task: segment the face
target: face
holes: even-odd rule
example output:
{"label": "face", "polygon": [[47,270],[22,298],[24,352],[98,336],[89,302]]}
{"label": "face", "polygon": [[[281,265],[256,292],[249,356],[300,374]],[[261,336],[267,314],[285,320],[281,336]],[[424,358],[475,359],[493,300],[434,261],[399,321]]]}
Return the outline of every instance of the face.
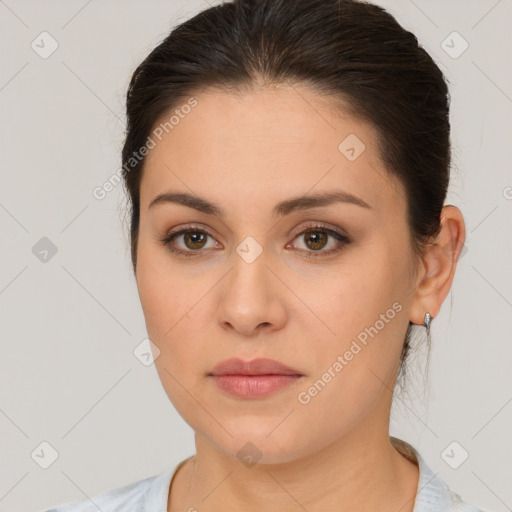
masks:
{"label": "face", "polygon": [[[146,158],[140,193],[140,218],[136,279],[149,337],[160,352],[154,363],[168,397],[196,434],[222,453],[234,456],[242,449],[258,450],[261,463],[287,462],[319,451],[347,435],[368,436],[371,430],[387,433],[391,396],[408,322],[415,270],[406,215],[406,200],[402,186],[391,178],[380,158],[374,128],[334,109],[332,101],[308,89],[283,87],[262,89],[240,96],[208,89],[195,96],[197,104],[161,137]],[[235,357],[247,361],[259,358],[270,358],[296,370],[298,377],[278,377],[274,381],[284,385],[260,396],[240,396],[220,387],[212,373],[219,362]],[[190,194],[204,201],[198,205],[161,199],[150,205],[160,194]],[[291,201],[301,197],[339,193],[333,202]],[[224,379],[244,388],[248,377]],[[267,376],[254,385],[263,390],[270,380]],[[204,208],[207,202],[217,208]]]}

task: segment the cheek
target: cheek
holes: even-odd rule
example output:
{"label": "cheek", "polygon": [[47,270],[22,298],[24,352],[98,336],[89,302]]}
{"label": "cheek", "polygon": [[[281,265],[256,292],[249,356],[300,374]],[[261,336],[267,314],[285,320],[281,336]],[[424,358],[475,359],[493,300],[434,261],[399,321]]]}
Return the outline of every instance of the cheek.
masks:
{"label": "cheek", "polygon": [[196,342],[200,337],[196,335],[198,327],[193,320],[194,305],[200,299],[191,291],[196,289],[190,279],[169,271],[168,265],[157,264],[158,254],[152,259],[148,251],[141,250],[138,262],[137,284],[148,335],[151,340],[159,349],[159,354],[154,363],[164,390],[170,401],[182,417],[187,421],[194,421],[197,404],[190,397],[197,394],[195,388],[197,374],[202,365],[200,357],[201,351]]}
{"label": "cheek", "polygon": [[313,370],[312,381],[320,379],[319,386],[328,381],[329,387],[343,392],[330,397],[335,401],[360,400],[364,394],[377,392],[384,384],[378,380],[382,379],[389,386],[393,386],[393,374],[397,367],[402,349],[404,332],[407,322],[405,315],[406,309],[402,303],[405,281],[392,268],[402,268],[406,272],[404,264],[398,266],[392,251],[379,250],[376,246],[373,251],[369,251],[370,257],[360,257],[351,264],[347,259],[344,265],[315,280],[315,289],[310,286],[313,282],[306,278],[297,289],[297,295],[304,297],[309,308],[316,313],[316,318],[309,318],[305,321],[304,315],[295,314],[298,321],[303,323],[300,332],[309,332],[312,336],[306,336]]}
{"label": "cheek", "polygon": [[142,238],[139,243],[137,258],[137,286],[140,300],[150,338],[159,344],[172,333],[173,327],[187,312],[191,307],[186,305],[192,300],[190,290],[194,289],[189,280],[173,270],[171,261],[165,250]]}
{"label": "cheek", "polygon": [[207,296],[214,283],[215,276],[206,274],[196,275],[189,271],[180,271],[162,249],[141,245],[138,255],[137,286],[149,338],[160,349],[160,355],[155,362],[156,366],[162,366],[174,375],[183,375],[188,371],[186,378],[190,380],[191,369],[197,372],[205,365],[200,357],[202,347],[200,341],[205,339],[205,329],[209,323],[210,330],[213,310]]}
{"label": "cheek", "polygon": [[[379,320],[381,313],[394,320],[397,312],[393,308],[393,304],[400,300],[401,283],[396,281],[397,277],[391,270],[394,263],[390,254],[378,252],[376,247],[368,257],[359,253],[353,258],[346,258],[342,264],[326,269],[302,272],[299,279],[294,280],[294,293],[304,302],[309,317],[311,311],[315,313],[317,328],[322,330],[322,338],[327,346],[331,343],[339,348],[343,340],[349,341],[359,333]],[[297,311],[296,321],[301,321]],[[390,330],[386,322],[386,331]]]}
{"label": "cheek", "polygon": [[[324,336],[317,336],[315,350],[309,342],[309,357],[312,369],[308,379],[296,394],[297,406],[302,413],[317,418],[336,418],[332,422],[326,419],[324,435],[330,434],[337,436],[361,423],[364,418],[379,410],[385,415],[386,405],[391,398],[402,347],[402,336],[404,320],[404,309],[399,301],[395,301],[384,283],[378,289],[375,281],[363,286],[362,280],[346,280],[331,291],[331,301],[326,302],[323,310],[325,322],[336,334],[328,333]],[[309,332],[314,333],[310,326]]]}

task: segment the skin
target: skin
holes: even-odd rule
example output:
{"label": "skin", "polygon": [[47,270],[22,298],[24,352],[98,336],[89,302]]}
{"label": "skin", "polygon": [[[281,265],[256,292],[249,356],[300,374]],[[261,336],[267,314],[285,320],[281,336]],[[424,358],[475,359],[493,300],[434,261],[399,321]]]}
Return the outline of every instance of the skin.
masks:
{"label": "skin", "polygon": [[[141,207],[136,279],[149,337],[160,352],[154,363],[170,401],[195,432],[196,455],[185,462],[172,481],[167,510],[236,511],[356,510],[413,511],[419,470],[389,443],[389,421],[392,395],[408,321],[421,325],[428,310],[435,319],[450,288],[465,235],[464,220],[458,208],[445,205],[437,245],[429,246],[421,257],[414,256],[406,214],[406,198],[402,186],[386,171],[377,147],[374,127],[335,110],[333,101],[309,89],[282,85],[238,95],[211,89],[195,94],[198,105],[147,154],[141,186]],[[207,375],[217,363],[233,356],[247,360],[266,356],[299,370],[304,376],[294,385],[263,399],[239,399],[220,390]],[[299,402],[298,394],[314,384],[363,331],[398,301],[402,308],[307,405]],[[271,213],[276,203],[297,196],[341,189],[364,200],[371,208],[349,203],[337,203],[276,218]],[[224,208],[227,215],[223,218],[170,202],[148,208],[153,198],[164,192],[193,193]],[[188,258],[173,253],[160,240],[171,230],[191,224],[210,233],[200,245],[180,235],[171,242],[176,248],[200,253]],[[303,233],[314,222],[347,232],[353,242],[343,246],[330,235],[317,250]],[[350,134],[355,134],[367,146],[355,161],[349,161],[337,147]],[[264,251],[250,264],[235,251],[247,236],[253,237]],[[257,464],[247,468],[235,454],[250,441],[262,454]],[[339,246],[339,252],[307,258]]]}

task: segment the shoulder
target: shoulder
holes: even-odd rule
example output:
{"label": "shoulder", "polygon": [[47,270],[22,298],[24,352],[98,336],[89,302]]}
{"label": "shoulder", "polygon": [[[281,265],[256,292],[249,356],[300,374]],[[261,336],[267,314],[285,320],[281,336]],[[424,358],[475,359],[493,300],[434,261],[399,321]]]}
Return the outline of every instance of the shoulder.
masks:
{"label": "shoulder", "polygon": [[392,443],[406,458],[417,463],[419,470],[419,479],[413,512],[491,512],[466,503],[461,496],[452,490],[443,479],[428,466],[425,460],[416,449],[404,441],[392,437]]}
{"label": "shoulder", "polygon": [[115,489],[112,489],[83,500],[64,503],[43,512],[98,512],[99,509],[103,512],[117,512],[129,510],[132,512],[164,512],[167,510],[167,500],[170,480],[174,470],[167,470],[164,473],[146,478]]}
{"label": "shoulder", "polygon": [[445,512],[488,512],[463,500],[460,495],[455,492],[449,487],[445,481],[435,474],[427,467],[423,461],[424,470],[423,471],[423,478],[420,477],[420,489],[417,494],[415,507],[413,512],[424,512],[428,511]]}
{"label": "shoulder", "polygon": [[420,484],[416,499],[416,505],[413,512],[424,512],[428,511],[449,512],[489,512],[470,504],[463,500],[463,498],[449,487],[446,482],[429,468],[424,460],[418,454],[420,465]]}

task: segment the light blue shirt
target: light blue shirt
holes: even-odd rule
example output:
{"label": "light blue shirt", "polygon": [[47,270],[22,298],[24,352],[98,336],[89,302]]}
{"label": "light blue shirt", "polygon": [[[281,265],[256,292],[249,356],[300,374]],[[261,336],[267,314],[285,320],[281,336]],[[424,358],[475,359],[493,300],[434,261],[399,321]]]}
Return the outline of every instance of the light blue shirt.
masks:
{"label": "light blue shirt", "polygon": [[[105,512],[167,512],[168,495],[172,478],[187,458],[175,467],[161,474],[137,481],[128,485],[102,493],[86,500],[66,503],[45,512]],[[407,458],[416,460],[419,468],[419,479],[413,512],[485,512],[484,510],[465,503],[458,494],[450,490],[446,483],[431,470],[417,451],[409,444],[396,438],[390,437],[393,443]]]}

